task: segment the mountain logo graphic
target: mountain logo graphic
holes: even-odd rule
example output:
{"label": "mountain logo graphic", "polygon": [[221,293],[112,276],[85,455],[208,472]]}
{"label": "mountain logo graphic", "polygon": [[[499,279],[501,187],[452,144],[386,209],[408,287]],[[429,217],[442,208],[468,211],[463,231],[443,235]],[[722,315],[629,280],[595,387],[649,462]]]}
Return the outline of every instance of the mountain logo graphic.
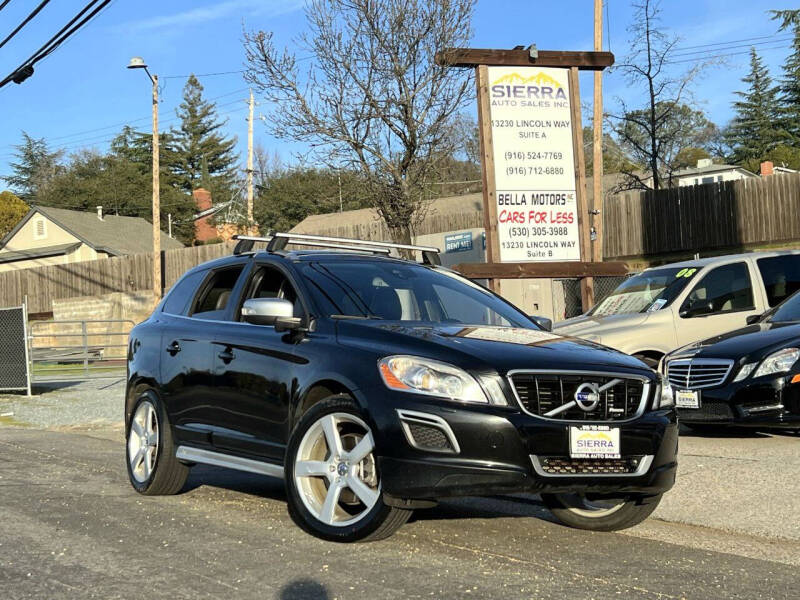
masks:
{"label": "mountain logo graphic", "polygon": [[497,79],[492,85],[509,84],[516,85],[533,84],[541,86],[546,85],[560,88],[563,86],[557,80],[542,72],[536,74],[529,77],[524,77],[517,72],[512,72]]}

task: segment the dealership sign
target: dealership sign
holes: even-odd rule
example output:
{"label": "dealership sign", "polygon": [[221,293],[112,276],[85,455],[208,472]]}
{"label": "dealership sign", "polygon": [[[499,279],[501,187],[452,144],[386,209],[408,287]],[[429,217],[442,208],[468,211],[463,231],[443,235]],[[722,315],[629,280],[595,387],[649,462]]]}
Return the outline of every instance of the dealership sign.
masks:
{"label": "dealership sign", "polygon": [[581,261],[575,162],[568,69],[539,67],[490,67],[487,71],[492,155],[493,159],[499,262]]}

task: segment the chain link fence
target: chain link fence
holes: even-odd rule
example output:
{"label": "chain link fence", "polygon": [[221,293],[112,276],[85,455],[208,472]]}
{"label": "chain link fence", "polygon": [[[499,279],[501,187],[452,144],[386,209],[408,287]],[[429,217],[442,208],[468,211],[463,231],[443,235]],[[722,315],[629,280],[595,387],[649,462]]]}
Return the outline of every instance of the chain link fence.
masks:
{"label": "chain link fence", "polygon": [[6,308],[0,309],[0,391],[27,391],[30,395],[30,384],[27,339],[27,316],[25,306]]}
{"label": "chain link fence", "polygon": [[[554,279],[552,287],[554,316],[556,322],[583,314],[581,297],[580,278],[565,278],[563,279]],[[630,275],[621,276],[594,277],[594,284],[595,304],[600,302],[611,294]]]}

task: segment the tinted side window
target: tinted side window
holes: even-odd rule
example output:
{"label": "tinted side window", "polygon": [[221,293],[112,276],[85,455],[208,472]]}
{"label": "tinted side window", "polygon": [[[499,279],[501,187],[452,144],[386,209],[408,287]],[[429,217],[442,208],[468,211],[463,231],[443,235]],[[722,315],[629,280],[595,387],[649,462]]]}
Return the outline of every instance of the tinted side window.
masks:
{"label": "tinted side window", "polygon": [[800,288],[800,256],[794,255],[761,258],[756,261],[765,287],[768,303],[771,308]]}
{"label": "tinted side window", "polygon": [[718,267],[712,270],[699,281],[683,303],[681,311],[688,309],[692,305],[699,302],[709,302],[712,308],[711,314],[731,312],[753,309],[754,307],[752,287],[747,265],[743,263],[735,263]]}
{"label": "tinted side window", "polygon": [[178,315],[186,315],[189,303],[194,296],[205,277],[207,273],[206,271],[197,271],[186,276],[177,282],[169,292],[163,307],[162,311],[166,313]]}
{"label": "tinted side window", "polygon": [[[285,299],[293,303],[294,308],[293,312],[293,316],[298,317],[304,316],[304,310],[302,305],[292,284],[282,272],[274,268],[268,267],[262,267],[256,270],[248,285],[245,299],[258,298],[278,298]],[[237,312],[233,319],[239,320],[240,316]]]}
{"label": "tinted side window", "polygon": [[233,289],[243,269],[243,265],[217,270],[205,285],[201,293],[195,301],[191,315],[198,318],[215,319],[220,318],[224,312]]}

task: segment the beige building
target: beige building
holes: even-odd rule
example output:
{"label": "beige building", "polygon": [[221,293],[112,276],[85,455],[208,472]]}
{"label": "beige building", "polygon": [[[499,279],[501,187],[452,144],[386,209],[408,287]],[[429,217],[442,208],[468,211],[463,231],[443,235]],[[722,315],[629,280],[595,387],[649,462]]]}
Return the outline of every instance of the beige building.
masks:
{"label": "beige building", "polygon": [[[47,207],[32,207],[22,220],[0,242],[0,272],[41,266],[60,265],[115,256],[152,252],[152,225],[142,218],[104,215],[100,206],[96,212],[77,211]],[[162,250],[180,248],[184,245],[162,232],[161,243]]]}

